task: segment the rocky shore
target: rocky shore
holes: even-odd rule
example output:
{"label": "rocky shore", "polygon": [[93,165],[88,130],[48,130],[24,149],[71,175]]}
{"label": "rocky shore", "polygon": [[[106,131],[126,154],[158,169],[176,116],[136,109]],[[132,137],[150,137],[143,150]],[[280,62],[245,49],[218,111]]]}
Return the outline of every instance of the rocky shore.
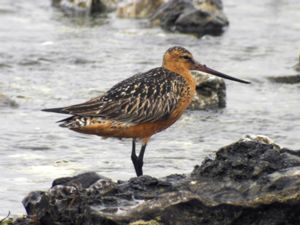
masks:
{"label": "rocky shore", "polygon": [[127,181],[114,181],[93,172],[81,174],[73,177],[60,178],[53,181],[52,187],[47,191],[33,191],[22,201],[27,213],[27,217],[16,219],[12,224],[16,225],[35,224],[88,224],[123,225],[127,224],[136,225],[165,225],[212,224],[233,225],[240,224],[247,225],[258,224],[262,225],[289,224],[294,225],[300,223],[300,151],[295,151],[281,147],[265,136],[248,136],[218,150],[214,159],[206,159],[200,165],[195,167],[191,174],[175,174],[162,178],[156,178],[149,176],[134,177]]}
{"label": "rocky shore", "polygon": [[229,25],[229,21],[223,11],[223,5],[221,0],[135,0],[127,1],[105,0],[52,0],[52,5],[57,8],[61,9],[66,15],[73,16],[104,14],[115,11],[116,15],[121,18],[126,18],[149,19],[149,23],[155,26],[159,26],[166,31],[193,34],[199,37],[206,35],[221,35],[226,27]]}

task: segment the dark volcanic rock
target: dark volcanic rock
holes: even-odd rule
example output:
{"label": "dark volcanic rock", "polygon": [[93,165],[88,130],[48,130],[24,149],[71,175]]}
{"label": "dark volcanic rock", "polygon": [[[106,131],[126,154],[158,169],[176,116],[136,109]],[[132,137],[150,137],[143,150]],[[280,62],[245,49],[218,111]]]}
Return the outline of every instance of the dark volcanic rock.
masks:
{"label": "dark volcanic rock", "polygon": [[261,142],[255,142],[243,141],[245,142],[240,142],[221,148],[216,154],[215,160],[205,160],[200,167],[195,168],[192,175],[198,177],[205,177],[217,179],[231,179],[236,181],[251,180],[255,180],[264,176],[275,172],[281,170],[292,167],[300,166],[300,158],[298,158],[299,153],[283,149],[276,145],[268,144]]}
{"label": "dark volcanic rock", "polygon": [[87,188],[93,184],[97,181],[101,179],[108,179],[104,177],[97,174],[93,172],[89,172],[87,173],[82,174],[72,177],[66,177],[55,179],[52,184],[52,188],[55,186],[59,185],[70,186],[76,186],[80,185],[81,188]]}
{"label": "dark volcanic rock", "polygon": [[196,166],[191,175],[173,175],[160,179],[147,176],[143,176],[125,181],[120,181],[116,183],[109,179],[93,173],[82,174],[71,178],[65,178],[54,181],[55,185],[48,191],[44,192],[39,191],[30,193],[23,202],[28,214],[27,218],[18,220],[13,224],[89,224],[122,225],[128,224],[141,225],[187,225],[191,224],[200,225],[236,225],[240,224],[247,225],[259,224],[264,225],[277,225],[281,224],[290,225],[300,224],[300,152],[282,148],[266,137],[262,136],[251,137],[249,136],[221,149],[217,153],[215,159],[206,159],[201,166]]}
{"label": "dark volcanic rock", "polygon": [[212,0],[193,1],[191,0],[171,0],[163,4],[151,18],[152,23],[160,25],[164,29],[168,31],[178,31],[184,33],[188,33],[195,34],[198,36],[202,36],[206,34],[215,35],[219,35],[223,33],[224,29],[229,23],[227,18],[222,10],[222,5],[220,1]]}

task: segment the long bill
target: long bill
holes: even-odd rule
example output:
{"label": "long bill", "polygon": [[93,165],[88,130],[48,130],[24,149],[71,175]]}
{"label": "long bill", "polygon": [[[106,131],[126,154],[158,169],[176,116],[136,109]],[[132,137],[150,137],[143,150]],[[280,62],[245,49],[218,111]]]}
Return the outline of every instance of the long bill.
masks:
{"label": "long bill", "polygon": [[191,70],[193,70],[203,72],[208,74],[213,75],[227,79],[238,82],[248,84],[252,83],[251,82],[236,78],[230,76],[223,73],[219,72],[199,63],[195,63],[192,67]]}

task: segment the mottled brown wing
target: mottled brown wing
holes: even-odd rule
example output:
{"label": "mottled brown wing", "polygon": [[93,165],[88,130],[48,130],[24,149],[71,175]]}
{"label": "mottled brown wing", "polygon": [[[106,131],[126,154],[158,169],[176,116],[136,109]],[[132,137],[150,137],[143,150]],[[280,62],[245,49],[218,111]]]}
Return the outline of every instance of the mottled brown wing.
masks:
{"label": "mottled brown wing", "polygon": [[180,76],[172,72],[160,67],[161,68],[156,68],[142,74],[138,74],[123,81],[114,86],[104,95],[93,99],[85,103],[71,106],[61,109],[65,113],[82,116],[100,117],[106,119],[130,123],[142,123],[156,121],[166,117],[175,109],[179,101],[182,96],[186,86],[186,81]]}

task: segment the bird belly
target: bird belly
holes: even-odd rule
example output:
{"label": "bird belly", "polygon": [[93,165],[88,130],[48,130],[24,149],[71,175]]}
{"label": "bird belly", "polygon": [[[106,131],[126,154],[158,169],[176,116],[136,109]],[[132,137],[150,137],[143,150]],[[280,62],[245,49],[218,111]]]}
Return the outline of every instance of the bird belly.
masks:
{"label": "bird belly", "polygon": [[152,135],[165,129],[172,125],[176,120],[175,118],[172,118],[164,120],[139,124],[129,124],[125,123],[108,121],[96,123],[86,126],[74,128],[70,128],[70,129],[81,133],[98,135],[104,137],[128,138],[134,138],[141,139],[150,138]]}

